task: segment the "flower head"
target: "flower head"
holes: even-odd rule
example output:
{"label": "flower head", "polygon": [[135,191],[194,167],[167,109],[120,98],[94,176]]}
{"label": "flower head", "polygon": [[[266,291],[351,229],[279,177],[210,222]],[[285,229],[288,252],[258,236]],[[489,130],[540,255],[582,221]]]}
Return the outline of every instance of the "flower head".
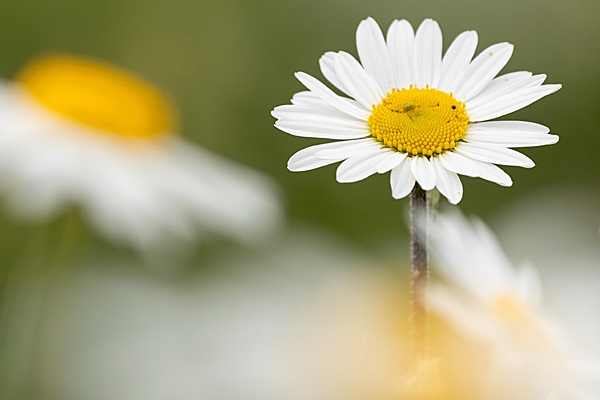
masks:
{"label": "flower head", "polygon": [[17,74],[15,81],[0,81],[0,187],[12,212],[35,222],[48,219],[71,205],[79,205],[84,216],[99,232],[109,239],[127,243],[139,249],[152,248],[165,243],[165,237],[191,239],[200,231],[207,231],[239,239],[248,239],[270,227],[277,218],[280,208],[269,182],[262,176],[193,145],[177,135],[177,116],[169,100],[160,90],[126,71],[89,59],[60,55],[40,57],[27,65]]}
{"label": "flower head", "polygon": [[[431,288],[428,298],[432,311],[447,321],[478,349],[472,352],[471,357],[480,359],[489,357],[485,368],[480,369],[478,379],[485,383],[483,399],[505,398],[546,398],[550,392],[560,393],[559,397],[578,399],[598,398],[588,394],[591,372],[598,368],[597,364],[580,365],[556,324],[546,316],[542,302],[542,286],[537,269],[527,262],[518,270],[509,261],[491,230],[479,220],[469,221],[458,213],[438,216],[430,230],[434,259],[433,265],[448,284],[439,284]],[[473,371],[468,371],[467,378],[474,381]],[[460,354],[460,358],[466,358],[466,354]]]}
{"label": "flower head", "polygon": [[304,171],[343,161],[337,170],[337,180],[342,183],[359,181],[373,174],[391,172],[392,197],[399,199],[409,194],[416,182],[425,190],[436,188],[454,205],[462,199],[463,189],[458,174],[485,179],[509,187],[513,181],[496,164],[530,168],[535,165],[529,158],[511,148],[555,144],[559,139],[544,126],[530,122],[514,121],[485,122],[520,109],[559,89],[561,85],[541,85],[547,76],[521,71],[495,77],[511,58],[513,46],[507,42],[490,46],[472,60],[477,44],[477,32],[466,31],[457,37],[442,58],[442,33],[436,21],[426,19],[414,34],[411,24],[405,20],[392,22],[385,39],[376,22],[370,17],[360,23],[357,32],[357,46],[360,62],[346,52],[327,52],[320,59],[321,72],[334,86],[349,97],[340,96],[312,76],[299,71],[295,76],[310,90],[294,94],[291,105],[277,106],[271,114],[277,119],[276,127],[295,136],[342,140],[313,146],[300,150],[289,159],[288,168],[292,171]]}

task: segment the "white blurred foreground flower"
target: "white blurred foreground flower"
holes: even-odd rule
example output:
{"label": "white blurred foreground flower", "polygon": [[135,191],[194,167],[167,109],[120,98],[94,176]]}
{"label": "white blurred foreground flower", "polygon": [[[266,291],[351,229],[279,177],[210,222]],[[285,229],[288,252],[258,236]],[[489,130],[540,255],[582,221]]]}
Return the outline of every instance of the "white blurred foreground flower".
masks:
{"label": "white blurred foreground flower", "polygon": [[514,268],[503,252],[496,238],[486,225],[477,219],[471,223],[459,214],[440,215],[430,231],[434,260],[433,266],[450,285],[432,287],[429,296],[429,303],[433,311],[453,323],[454,327],[467,337],[484,346],[491,352],[493,363],[481,378],[487,391],[482,398],[491,399],[509,398],[514,399],[545,398],[555,392],[559,398],[578,399],[600,399],[585,389],[586,382],[598,365],[576,363],[567,349],[566,342],[552,322],[544,315],[541,284],[537,270],[530,264],[526,264],[518,270]]}
{"label": "white blurred foreground flower", "polygon": [[[398,275],[382,274],[360,250],[335,237],[304,229],[285,231],[273,238],[272,245],[259,250],[243,250],[213,258],[201,268],[212,273],[185,274],[186,279],[157,279],[138,268],[126,268],[131,261],[112,259],[107,263],[81,264],[54,280],[57,284],[48,296],[37,334],[29,333],[31,316],[24,304],[26,299],[39,293],[39,286],[26,281],[17,296],[9,297],[5,308],[10,310],[13,336],[1,342],[6,369],[0,376],[0,399],[23,398],[19,394],[33,386],[39,399],[86,400],[126,399],[131,400],[196,400],[229,399],[262,400],[335,400],[396,399],[387,395],[395,385],[398,372],[406,366],[401,320],[396,314],[403,309],[396,288]],[[33,364],[35,368],[26,368],[25,389],[9,390],[19,382],[17,366]],[[31,337],[31,353],[21,343]]]}
{"label": "white blurred foreground flower", "polygon": [[200,230],[244,240],[249,239],[271,227],[279,215],[280,208],[269,182],[262,176],[193,145],[175,134],[176,118],[169,102],[158,89],[121,70],[94,61],[68,56],[49,56],[34,61],[22,69],[14,82],[0,82],[0,184],[12,212],[35,222],[50,218],[72,204],[80,205],[85,217],[101,234],[115,241],[123,241],[141,249],[161,244],[165,236],[191,240]]}
{"label": "white blurred foreground flower", "polygon": [[294,94],[291,105],[277,106],[271,114],[277,119],[276,127],[295,136],[343,140],[309,147],[294,154],[287,163],[290,171],[306,171],[345,160],[337,169],[337,181],[343,183],[359,181],[373,174],[391,172],[392,196],[397,199],[407,196],[416,182],[425,190],[437,189],[453,204],[459,203],[463,194],[462,184],[457,174],[481,178],[506,186],[513,184],[510,177],[495,164],[532,168],[534,162],[511,148],[554,144],[559,140],[544,126],[530,122],[514,121],[483,122],[514,112],[559,89],[561,85],[541,85],[547,76],[521,71],[495,77],[512,56],[513,44],[501,43],[488,47],[472,60],[477,44],[477,32],[466,31],[457,37],[442,58],[442,33],[436,21],[426,19],[414,34],[411,24],[405,20],[392,22],[385,39],[376,22],[370,17],[360,23],[356,36],[360,63],[347,52],[327,52],[320,59],[321,72],[333,85],[352,99],[339,96],[319,81],[306,73],[298,72],[295,76],[310,90]]}

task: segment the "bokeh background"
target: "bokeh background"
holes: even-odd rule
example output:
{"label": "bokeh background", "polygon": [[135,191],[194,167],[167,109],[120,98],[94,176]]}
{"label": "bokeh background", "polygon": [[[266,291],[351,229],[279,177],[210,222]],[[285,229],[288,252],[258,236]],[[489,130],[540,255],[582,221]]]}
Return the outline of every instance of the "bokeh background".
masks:
{"label": "bokeh background", "polygon": [[[307,315],[305,299],[325,282],[359,281],[365,278],[350,265],[360,259],[364,267],[405,289],[408,246],[405,219],[407,200],[392,200],[388,174],[374,176],[356,184],[336,184],[334,165],[303,173],[287,172],[286,161],[295,152],[319,140],[293,137],[274,128],[270,110],[287,102],[302,87],[292,74],[302,70],[322,79],[317,61],[324,52],[342,50],[355,54],[355,29],[361,20],[371,15],[385,31],[393,19],[408,19],[416,28],[425,17],[437,19],[444,34],[444,50],[461,31],[474,29],[479,33],[479,50],[503,40],[515,44],[515,53],[503,72],[522,70],[548,74],[547,83],[562,83],[562,90],[504,118],[541,122],[561,137],[558,145],[521,149],[537,163],[533,170],[505,167],[515,184],[507,189],[481,179],[462,178],[466,193],[459,207],[467,214],[477,214],[499,230],[517,258],[586,252],[597,255],[600,214],[600,136],[598,128],[600,77],[600,3],[596,0],[453,0],[394,1],[318,0],[293,1],[281,0],[2,0],[0,15],[0,77],[11,79],[23,64],[40,53],[55,52],[91,56],[130,69],[166,90],[179,106],[182,135],[206,148],[266,173],[279,184],[287,212],[287,233],[258,249],[246,249],[223,240],[200,244],[174,267],[152,268],[126,249],[111,246],[80,227],[75,240],[86,244],[68,257],[85,266],[72,283],[51,292],[68,293],[55,302],[62,305],[42,311],[35,305],[18,306],[11,315],[23,316],[31,308],[35,317],[4,319],[14,332],[34,332],[16,344],[6,339],[17,360],[29,359],[36,353],[35,367],[8,367],[3,371],[28,390],[16,389],[8,398],[168,398],[155,394],[168,387],[184,387],[197,376],[186,370],[160,388],[119,397],[83,372],[80,377],[71,373],[94,363],[76,357],[87,352],[92,332],[103,329],[115,336],[131,334],[128,315],[137,315],[148,324],[136,325],[140,332],[171,324],[176,327],[159,338],[150,337],[136,356],[142,361],[146,350],[182,339],[187,331],[210,321],[226,332],[245,332],[253,326],[249,314],[263,317],[272,324],[292,309],[301,309]],[[61,221],[42,227],[25,225],[0,212],[0,273],[6,279],[22,261],[37,266],[24,275],[45,277],[43,248],[60,246]],[[226,366],[214,373],[213,387],[227,387],[226,373],[243,387],[268,387],[269,379],[237,374]],[[595,257],[571,266],[575,258],[564,256],[564,268],[578,268],[588,282],[598,282]],[[236,398],[235,390],[195,396],[194,385],[172,398]],[[226,295],[191,301],[188,293],[204,293],[216,278]],[[59,339],[66,331],[83,341],[80,348],[68,349]],[[145,366],[173,362],[172,353],[145,360]],[[543,277],[559,293],[559,278],[545,278],[543,272],[561,269],[539,264]],[[60,324],[61,316],[72,314],[91,317]],[[209,315],[192,323],[184,316],[173,322],[173,316],[204,314]],[[105,377],[117,391],[128,385],[115,378]],[[69,356],[70,369],[55,367],[57,361]],[[143,368],[141,362],[124,367],[123,372]],[[289,308],[271,306],[285,297]],[[83,300],[73,294],[88,291],[94,294]],[[270,288],[260,302],[251,296]],[[122,355],[123,350],[112,342],[108,348]],[[215,315],[230,315],[223,322],[210,319]],[[209,329],[208,342],[221,335]],[[90,282],[110,282],[96,290]],[[232,301],[224,310],[209,307]],[[39,319],[46,318],[47,332],[40,328]],[[543,242],[539,235],[558,229]],[[17,295],[20,300],[32,298],[28,292]],[[28,371],[14,378],[10,370]],[[401,303],[406,293],[400,293],[393,302]],[[215,349],[213,359],[227,357]],[[144,318],[147,309],[160,311]],[[379,291],[371,287],[363,297]],[[294,287],[296,295],[281,287]],[[284,254],[296,255],[293,263]],[[324,254],[329,250],[343,258]],[[242,304],[252,304],[244,313]],[[253,334],[264,339],[260,330]]]}
{"label": "bokeh background", "polygon": [[579,185],[600,188],[600,160],[596,155],[600,137],[596,132],[600,57],[598,41],[600,28],[595,19],[600,7],[597,1],[505,1],[501,7],[490,1],[369,1],[193,1],[175,0],[170,2],[147,0],[34,1],[24,2],[5,0],[0,18],[0,75],[10,79],[31,56],[46,52],[62,52],[93,56],[133,70],[167,90],[180,106],[182,120],[182,134],[209,149],[263,171],[274,177],[284,189],[289,217],[291,221],[308,221],[334,230],[369,249],[380,244],[383,238],[398,236],[403,229],[401,214],[405,201],[394,201],[389,195],[388,176],[376,176],[358,184],[340,185],[334,183],[334,165],[307,173],[293,174],[285,170],[286,161],[295,151],[318,142],[314,139],[294,138],[275,129],[269,111],[277,105],[289,103],[292,94],[303,89],[293,76],[294,71],[304,71],[319,77],[318,58],[327,50],[344,50],[355,54],[355,31],[359,21],[368,16],[374,17],[385,31],[393,19],[407,18],[416,28],[425,17],[435,18],[443,28],[445,48],[462,30],[475,29],[479,35],[479,50],[504,40],[515,44],[515,53],[503,72],[527,70],[548,75],[548,82],[564,84],[561,91],[505,118],[542,122],[562,138],[554,147],[523,149],[538,165],[532,170],[506,168],[515,183],[509,190],[478,179],[463,178],[466,194],[460,208],[486,217],[505,204],[547,186]]}

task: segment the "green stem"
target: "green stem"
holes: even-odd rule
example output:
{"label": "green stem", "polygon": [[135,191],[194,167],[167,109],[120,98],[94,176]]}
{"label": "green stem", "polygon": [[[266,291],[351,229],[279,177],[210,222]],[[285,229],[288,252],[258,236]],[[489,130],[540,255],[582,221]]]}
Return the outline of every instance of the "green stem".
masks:
{"label": "green stem", "polygon": [[79,216],[74,212],[69,212],[58,221],[39,226],[32,234],[29,242],[22,251],[22,255],[14,266],[4,285],[0,291],[0,398],[38,398],[32,394],[36,392],[37,357],[44,324],[48,319],[49,305],[53,292],[60,290],[57,286],[74,263],[77,255],[80,242],[81,224]]}
{"label": "green stem", "polygon": [[410,196],[411,245],[411,314],[410,318],[411,332],[414,347],[418,356],[427,357],[429,350],[429,320],[428,311],[426,300],[429,277],[427,244],[429,211],[428,202],[428,193],[422,189],[417,182]]}

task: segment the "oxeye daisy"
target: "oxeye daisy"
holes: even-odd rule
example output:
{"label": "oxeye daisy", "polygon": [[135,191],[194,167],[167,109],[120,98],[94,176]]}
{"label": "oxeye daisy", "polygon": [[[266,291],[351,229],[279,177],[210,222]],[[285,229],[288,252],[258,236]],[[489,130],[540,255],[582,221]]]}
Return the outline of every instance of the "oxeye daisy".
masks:
{"label": "oxeye daisy", "polygon": [[292,171],[305,171],[342,161],[337,170],[337,181],[343,183],[360,181],[373,174],[391,172],[390,180],[393,198],[399,199],[408,195],[417,182],[425,192],[436,188],[454,205],[461,201],[463,190],[458,174],[489,180],[506,187],[512,184],[511,178],[498,165],[534,167],[533,160],[511,148],[555,144],[558,140],[546,127],[532,122],[512,121],[489,121],[522,108],[543,97],[560,89],[561,85],[541,85],[547,76],[521,71],[495,77],[509,60],[513,51],[513,44],[501,43],[490,46],[473,58],[479,37],[475,31],[467,31],[456,37],[442,58],[442,33],[438,24],[430,19],[424,20],[415,33],[407,20],[393,21],[385,38],[376,21],[369,17],[359,24],[356,36],[359,61],[347,52],[327,52],[319,59],[320,67],[325,78],[347,96],[340,96],[317,79],[303,72],[296,73],[296,78],[309,90],[294,94],[291,105],[278,106],[272,111],[276,127],[295,136],[341,140],[336,142],[315,145],[299,151],[289,159],[288,168]]}
{"label": "oxeye daisy", "polygon": [[249,239],[271,227],[279,215],[280,207],[269,181],[263,176],[200,148],[176,134],[178,118],[170,101],[159,89],[124,70],[91,59],[62,55],[48,55],[34,60],[22,68],[14,81],[0,81],[0,185],[6,202],[12,213],[36,222],[46,220],[72,205],[79,206],[85,219],[101,234],[112,240],[129,244],[139,249],[155,248],[169,242],[168,237],[188,240],[207,231],[238,239]]}
{"label": "oxeye daisy", "polygon": [[[434,268],[443,278],[446,284],[433,285],[430,290],[428,302],[433,312],[449,322],[463,336],[475,343],[489,355],[490,364],[479,378],[485,381],[486,392],[480,397],[485,399],[510,398],[544,398],[551,392],[560,393],[559,398],[580,399],[597,399],[598,393],[590,393],[600,365],[596,363],[581,363],[567,345],[566,339],[559,326],[546,315],[542,301],[542,286],[538,271],[531,263],[526,262],[518,269],[512,265],[492,231],[480,220],[469,221],[460,214],[440,214],[430,228],[430,234]],[[469,380],[477,379],[472,370],[467,372]]]}

